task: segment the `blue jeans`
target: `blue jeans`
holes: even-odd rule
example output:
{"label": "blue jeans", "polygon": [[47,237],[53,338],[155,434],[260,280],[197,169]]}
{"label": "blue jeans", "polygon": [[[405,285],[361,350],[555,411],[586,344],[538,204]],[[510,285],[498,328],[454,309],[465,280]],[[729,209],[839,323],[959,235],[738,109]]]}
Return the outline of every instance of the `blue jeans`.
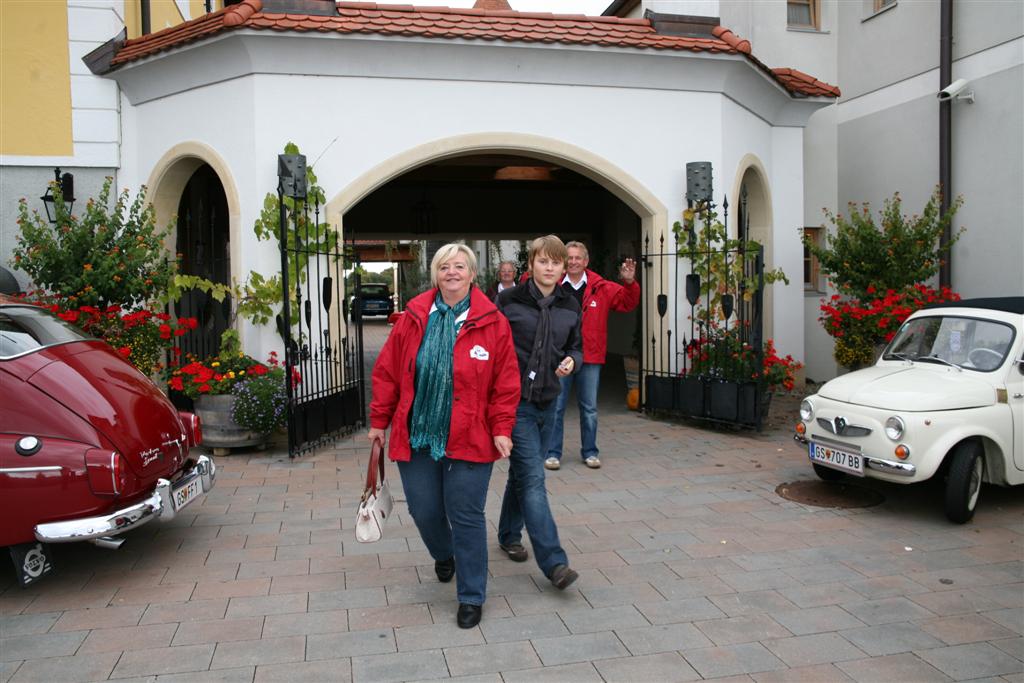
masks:
{"label": "blue jeans", "polygon": [[498,528],[498,540],[503,545],[521,543],[524,523],[530,538],[535,560],[545,576],[549,576],[555,566],[568,563],[567,556],[559,541],[557,529],[549,506],[545,484],[541,435],[544,427],[554,419],[554,402],[543,409],[528,401],[521,401],[517,409],[515,426],[512,435],[513,447],[509,462],[508,479],[503,499]]}
{"label": "blue jeans", "polygon": [[436,562],[455,558],[458,602],[463,604],[482,605],[486,599],[487,567],[487,532],[484,509],[493,463],[481,463],[445,458],[435,462],[426,450],[413,452],[409,462],[397,462],[409,510],[427,550]]}
{"label": "blue jeans", "polygon": [[599,452],[596,442],[598,421],[597,414],[597,401],[601,368],[600,364],[584,363],[579,373],[561,378],[561,392],[556,402],[556,411],[555,418],[542,434],[546,450],[546,457],[561,459],[563,449],[564,415],[570,392],[575,381],[580,418],[581,444],[580,454],[583,461],[592,456],[597,457]]}

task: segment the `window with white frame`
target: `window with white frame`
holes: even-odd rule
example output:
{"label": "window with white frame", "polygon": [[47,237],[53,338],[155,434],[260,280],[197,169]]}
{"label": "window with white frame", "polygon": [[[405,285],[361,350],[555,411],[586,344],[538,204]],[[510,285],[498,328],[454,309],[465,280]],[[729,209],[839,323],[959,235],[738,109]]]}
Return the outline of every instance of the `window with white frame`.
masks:
{"label": "window with white frame", "polygon": [[795,28],[816,29],[820,28],[819,19],[820,11],[819,0],[787,0],[787,21],[788,27]]}

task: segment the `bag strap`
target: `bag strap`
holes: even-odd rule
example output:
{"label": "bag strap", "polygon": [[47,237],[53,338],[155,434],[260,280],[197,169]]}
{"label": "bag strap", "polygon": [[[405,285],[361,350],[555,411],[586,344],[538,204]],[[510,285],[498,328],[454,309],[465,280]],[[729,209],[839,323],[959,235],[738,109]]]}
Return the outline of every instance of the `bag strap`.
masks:
{"label": "bag strap", "polygon": [[366,479],[366,483],[363,498],[376,491],[378,483],[383,484],[385,477],[385,466],[382,446],[380,441],[375,439],[372,443]]}

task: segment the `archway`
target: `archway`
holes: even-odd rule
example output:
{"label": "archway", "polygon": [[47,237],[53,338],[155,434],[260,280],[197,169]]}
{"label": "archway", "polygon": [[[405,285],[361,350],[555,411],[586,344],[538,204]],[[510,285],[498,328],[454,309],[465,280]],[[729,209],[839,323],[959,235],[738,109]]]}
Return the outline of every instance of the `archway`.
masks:
{"label": "archway", "polygon": [[[239,243],[240,210],[237,191],[227,165],[217,152],[205,144],[189,142],[173,146],[155,165],[147,184],[158,224],[165,225],[173,221],[176,227],[165,245],[170,256],[182,254],[181,272],[224,284],[231,283],[232,265],[239,262]],[[199,292],[190,292],[175,305],[175,314],[200,318],[200,327],[181,340],[181,348],[202,358],[218,352],[221,334],[231,325],[230,302],[224,305]]]}
{"label": "archway", "polygon": [[[730,201],[732,206],[737,207],[735,226],[730,232],[737,237],[755,241],[764,247],[764,264],[766,270],[774,267],[771,195],[767,180],[767,175],[762,164],[758,158],[752,155],[747,155],[740,161]],[[765,339],[773,337],[773,287],[769,286],[765,289],[763,303],[763,334]]]}

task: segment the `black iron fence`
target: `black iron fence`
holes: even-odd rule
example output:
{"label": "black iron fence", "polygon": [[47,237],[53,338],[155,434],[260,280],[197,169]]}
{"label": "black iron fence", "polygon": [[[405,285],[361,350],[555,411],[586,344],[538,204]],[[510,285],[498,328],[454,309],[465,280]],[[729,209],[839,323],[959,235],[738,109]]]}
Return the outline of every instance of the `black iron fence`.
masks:
{"label": "black iron fence", "polygon": [[642,364],[641,403],[645,410],[760,428],[770,400],[763,374],[763,303],[764,273],[763,248],[744,239],[745,226],[741,226],[738,238],[728,236],[728,202],[723,202],[723,218],[720,223],[710,202],[693,201],[682,224],[677,224],[674,241],[662,236],[654,247],[645,239],[642,261],[645,279],[642,310],[645,334]]}
{"label": "black iron fence", "polygon": [[344,256],[341,242],[336,233],[321,223],[319,202],[310,207],[307,197],[305,156],[296,154],[279,155],[279,185],[278,189],[283,307],[277,322],[278,331],[285,342],[285,364],[287,375],[289,456],[293,457],[348,433],[365,422],[361,319],[357,314],[347,321],[344,309]]}

